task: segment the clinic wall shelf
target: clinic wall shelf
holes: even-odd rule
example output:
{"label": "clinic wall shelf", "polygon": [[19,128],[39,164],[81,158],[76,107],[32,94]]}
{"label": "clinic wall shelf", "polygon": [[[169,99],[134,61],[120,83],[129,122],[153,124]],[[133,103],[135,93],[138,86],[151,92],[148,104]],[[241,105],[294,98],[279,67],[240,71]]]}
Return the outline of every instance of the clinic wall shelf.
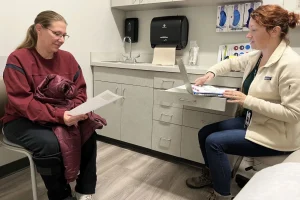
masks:
{"label": "clinic wall shelf", "polygon": [[146,10],[162,9],[177,8],[187,7],[200,6],[208,6],[224,4],[233,3],[234,3],[254,2],[258,0],[111,0],[111,7],[114,8],[121,10],[127,11]]}

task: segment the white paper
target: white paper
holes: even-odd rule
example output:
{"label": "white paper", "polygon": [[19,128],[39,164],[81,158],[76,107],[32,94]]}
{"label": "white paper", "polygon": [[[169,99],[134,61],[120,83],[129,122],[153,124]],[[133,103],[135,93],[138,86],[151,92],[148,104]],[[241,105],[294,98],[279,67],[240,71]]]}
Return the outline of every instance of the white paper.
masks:
{"label": "white paper", "polygon": [[176,49],[176,47],[162,47],[158,46],[154,48],[154,51],[152,64],[159,65],[175,65]]}
{"label": "white paper", "polygon": [[117,95],[108,90],[106,90],[100,94],[90,99],[89,99],[84,103],[73,109],[67,112],[69,114],[74,116],[87,113],[100,108],[117,100],[123,97],[118,95]]}

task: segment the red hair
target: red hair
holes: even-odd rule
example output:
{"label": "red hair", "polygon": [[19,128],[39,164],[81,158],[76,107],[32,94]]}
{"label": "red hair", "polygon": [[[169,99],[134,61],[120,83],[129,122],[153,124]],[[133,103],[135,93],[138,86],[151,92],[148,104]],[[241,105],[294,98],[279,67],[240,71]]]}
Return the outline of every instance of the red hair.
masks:
{"label": "red hair", "polygon": [[280,39],[285,39],[288,43],[287,35],[289,31],[289,28],[295,28],[300,22],[300,15],[293,12],[290,12],[277,5],[263,5],[254,10],[251,14],[251,18],[255,20],[259,25],[266,27],[266,30],[269,31],[273,29],[273,28],[277,26],[281,28],[281,32]]}

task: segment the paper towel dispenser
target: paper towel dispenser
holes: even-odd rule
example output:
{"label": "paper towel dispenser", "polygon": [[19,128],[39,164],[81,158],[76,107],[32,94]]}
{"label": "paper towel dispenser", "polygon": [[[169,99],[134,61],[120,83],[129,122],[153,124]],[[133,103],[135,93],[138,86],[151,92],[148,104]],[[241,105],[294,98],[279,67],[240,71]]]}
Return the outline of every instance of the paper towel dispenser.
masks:
{"label": "paper towel dispenser", "polygon": [[179,50],[184,49],[188,43],[188,39],[189,25],[188,20],[186,16],[166,16],[164,17],[157,17],[152,19],[151,24],[150,38],[151,42],[151,47],[154,48],[158,45],[161,46],[176,46],[176,49]]}

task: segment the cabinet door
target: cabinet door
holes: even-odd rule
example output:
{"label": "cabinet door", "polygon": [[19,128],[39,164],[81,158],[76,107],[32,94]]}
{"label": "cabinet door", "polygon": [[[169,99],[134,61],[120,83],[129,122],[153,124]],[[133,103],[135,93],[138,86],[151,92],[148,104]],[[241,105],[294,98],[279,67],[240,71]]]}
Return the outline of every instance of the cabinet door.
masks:
{"label": "cabinet door", "polygon": [[111,7],[123,6],[130,5],[139,4],[139,0],[111,0]]}
{"label": "cabinet door", "polygon": [[[103,129],[97,130],[97,133],[101,135],[115,139],[120,140],[121,136],[120,137],[121,119],[121,107],[122,99],[120,99],[99,109],[95,110],[95,113],[101,116],[106,119],[108,124]],[[101,81],[94,81],[94,96],[108,90],[117,94],[120,95],[121,91],[121,84],[105,82]]]}
{"label": "cabinet door", "polygon": [[153,88],[144,87],[138,86],[126,85],[122,84],[122,94],[124,98],[122,105],[121,130],[121,140],[129,143],[148,148],[151,148],[152,121],[153,99]]}
{"label": "cabinet door", "polygon": [[204,164],[204,159],[203,159],[199,144],[198,139],[198,133],[199,129],[189,128],[191,127],[186,127],[182,126],[181,149],[181,157],[183,158]]}

